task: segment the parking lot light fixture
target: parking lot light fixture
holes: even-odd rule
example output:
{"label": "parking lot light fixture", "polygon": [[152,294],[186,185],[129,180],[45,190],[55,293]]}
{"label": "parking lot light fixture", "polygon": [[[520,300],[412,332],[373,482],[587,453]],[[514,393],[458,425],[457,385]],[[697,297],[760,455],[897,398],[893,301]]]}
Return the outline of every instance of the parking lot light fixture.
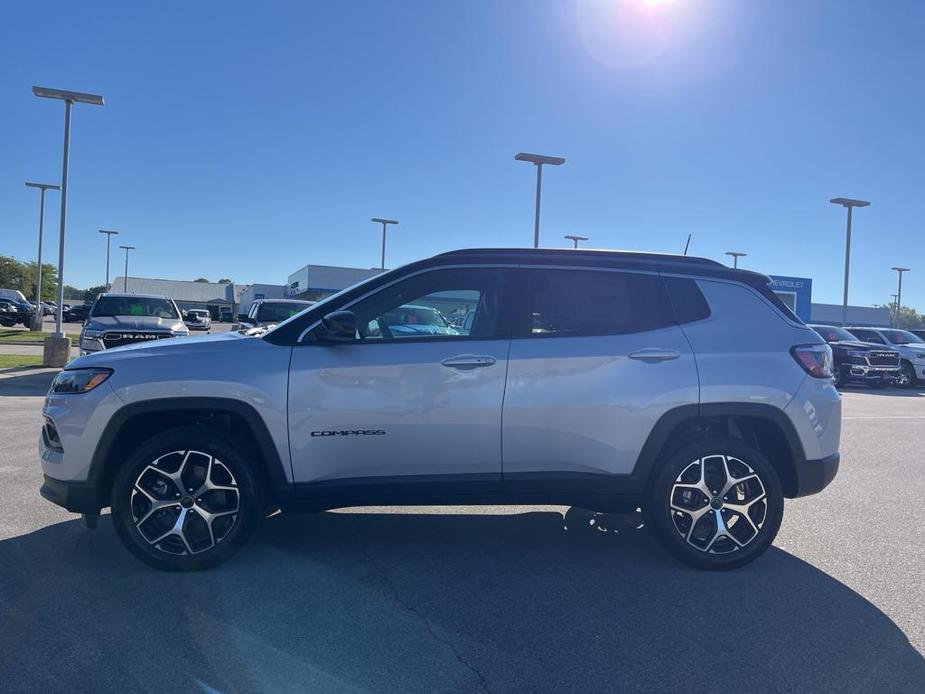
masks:
{"label": "parking lot light fixture", "polygon": [[566,235],[563,237],[574,242],[573,248],[578,249],[578,241],[585,241],[589,240],[589,237],[577,235]]}
{"label": "parking lot light fixture", "polygon": [[372,218],[371,222],[382,224],[382,233],[381,256],[381,263],[380,267],[383,271],[385,268],[386,231],[389,224],[396,225],[400,223],[396,220],[381,218]]}
{"label": "parking lot light fixture", "polygon": [[60,186],[53,184],[30,182],[26,181],[25,186],[40,189],[40,208],[38,238],[37,265],[36,284],[35,292],[36,310],[31,329],[38,331],[42,330],[44,314],[41,308],[42,264],[43,236],[45,196],[46,190],[60,190]]}
{"label": "parking lot light fixture", "polygon": [[849,283],[850,249],[852,222],[852,210],[856,207],[866,207],[872,204],[868,201],[846,198],[835,198],[830,200],[830,203],[839,205],[847,209],[846,245],[844,279],[842,315],[842,327],[847,326],[848,287]]}
{"label": "parking lot light fixture", "polygon": [[540,210],[541,204],[542,170],[543,165],[559,166],[565,162],[565,158],[534,154],[521,152],[515,155],[515,160],[533,163],[536,167],[537,176],[536,181],[535,212],[534,237],[534,249],[539,247]]}
{"label": "parking lot light fixture", "polygon": [[747,256],[747,253],[741,252],[737,252],[729,251],[724,254],[733,257],[733,269],[737,269],[738,258]]}
{"label": "parking lot light fixture", "polygon": [[120,245],[119,248],[125,250],[124,278],[123,287],[123,292],[127,294],[128,263],[129,250],[135,250],[135,246],[124,245]]}
{"label": "parking lot light fixture", "polygon": [[903,273],[910,271],[910,268],[902,267],[892,267],[891,269],[898,273],[898,287],[896,297],[896,308],[895,312],[896,318],[896,328],[900,329],[902,328],[901,319],[901,310],[902,306],[901,302]]}
{"label": "parking lot light fixture", "polygon": [[69,155],[71,112],[72,105],[76,103],[103,106],[105,101],[102,96],[84,93],[37,86],[33,86],[32,91],[36,97],[61,100],[65,102],[64,145],[63,151],[62,174],[60,188],[61,193],[60,212],[59,250],[58,273],[58,290],[56,318],[56,328],[54,337],[61,338],[65,337],[63,330],[64,276],[64,256],[67,201],[67,186]]}
{"label": "parking lot light fixture", "polygon": [[99,233],[108,235],[107,236],[106,271],[106,275],[105,287],[108,292],[110,281],[110,253],[111,239],[112,235],[118,235],[120,231],[99,229]]}

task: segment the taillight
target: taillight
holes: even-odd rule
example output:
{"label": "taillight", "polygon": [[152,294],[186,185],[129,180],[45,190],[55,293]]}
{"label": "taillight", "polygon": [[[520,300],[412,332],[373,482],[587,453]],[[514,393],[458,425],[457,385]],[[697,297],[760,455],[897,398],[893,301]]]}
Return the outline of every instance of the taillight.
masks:
{"label": "taillight", "polygon": [[831,348],[826,344],[816,344],[812,345],[799,345],[792,348],[791,352],[796,360],[805,371],[810,375],[817,378],[830,378],[833,376],[832,365],[833,361]]}

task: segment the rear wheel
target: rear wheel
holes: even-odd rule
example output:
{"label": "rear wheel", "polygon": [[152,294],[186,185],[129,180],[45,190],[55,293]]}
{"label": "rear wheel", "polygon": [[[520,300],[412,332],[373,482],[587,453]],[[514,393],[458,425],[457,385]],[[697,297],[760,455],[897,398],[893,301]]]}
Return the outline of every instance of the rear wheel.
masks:
{"label": "rear wheel", "polygon": [[241,547],[255,529],[262,511],[260,480],[238,448],[227,442],[227,438],[207,429],[191,427],[167,431],[143,442],[116,474],[111,497],[113,522],[120,539],[137,558],[155,568],[174,571],[189,571],[209,568],[222,562]]}
{"label": "rear wheel", "polygon": [[656,472],[647,497],[646,518],[664,547],[684,562],[701,569],[732,569],[751,562],[765,551],[775,538],[781,524],[783,511],[783,494],[777,474],[762,454],[740,440],[723,437],[712,437],[687,446],[671,456]]}

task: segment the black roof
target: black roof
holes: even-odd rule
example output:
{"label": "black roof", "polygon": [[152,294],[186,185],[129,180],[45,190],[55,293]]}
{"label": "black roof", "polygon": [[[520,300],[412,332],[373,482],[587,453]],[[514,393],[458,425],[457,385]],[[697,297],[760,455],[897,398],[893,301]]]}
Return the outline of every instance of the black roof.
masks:
{"label": "black roof", "polygon": [[530,248],[474,248],[448,251],[434,257],[459,256],[484,256],[496,258],[500,256],[522,258],[550,259],[579,257],[585,259],[593,259],[617,261],[641,261],[675,263],[687,265],[699,265],[713,268],[720,267],[727,267],[714,260],[700,257],[675,254],[616,250],[588,249]]}

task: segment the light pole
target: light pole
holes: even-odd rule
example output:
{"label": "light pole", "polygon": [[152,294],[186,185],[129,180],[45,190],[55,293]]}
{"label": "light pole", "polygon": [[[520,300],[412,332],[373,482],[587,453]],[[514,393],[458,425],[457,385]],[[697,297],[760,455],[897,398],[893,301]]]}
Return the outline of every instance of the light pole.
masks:
{"label": "light pole", "polygon": [[106,291],[109,291],[110,277],[110,255],[111,235],[119,235],[119,232],[114,230],[107,230],[99,229],[99,233],[107,235],[107,243],[106,266],[106,279],[105,283]]}
{"label": "light pole", "polygon": [[896,326],[897,302],[898,294],[891,294],[892,301],[891,316],[891,327],[895,328]]}
{"label": "light pole", "polygon": [[566,235],[563,237],[574,242],[573,248],[578,249],[578,241],[585,241],[589,240],[589,237],[577,235]]}
{"label": "light pole", "polygon": [[128,262],[129,251],[135,249],[135,246],[121,245],[118,247],[125,250],[124,280],[123,288],[123,292],[127,293]]}
{"label": "light pole", "polygon": [[[32,90],[34,95],[38,97],[56,99],[65,101],[64,145],[61,186],[59,251],[58,272],[58,300],[57,305],[55,338],[65,338],[62,325],[63,319],[64,260],[68,169],[70,136],[71,108],[74,103],[82,103],[101,106],[105,104],[102,96],[77,92],[34,86]],[[70,357],[67,352],[65,356]]]}
{"label": "light pole", "polygon": [[845,207],[847,211],[846,245],[845,260],[844,282],[842,316],[842,327],[847,326],[848,287],[849,283],[850,250],[852,219],[852,211],[854,207],[865,207],[870,206],[871,202],[845,198],[836,198],[830,200],[831,203]]}
{"label": "light pole", "polygon": [[725,255],[731,256],[733,259],[733,269],[737,269],[738,258],[741,257],[747,256],[747,253],[741,252],[725,252]]}
{"label": "light pole", "polygon": [[42,258],[43,236],[44,216],[45,194],[47,190],[60,190],[60,186],[54,184],[50,184],[31,182],[26,181],[25,186],[40,189],[40,208],[38,241],[37,264],[36,287],[36,310],[33,320],[32,330],[41,331],[43,326],[43,315],[41,299],[42,271]]}
{"label": "light pole", "polygon": [[901,320],[901,311],[902,303],[901,305],[902,285],[903,273],[909,271],[909,268],[901,267],[892,267],[891,269],[898,273],[898,286],[896,298],[896,328],[902,329]]}
{"label": "light pole", "polygon": [[522,153],[515,154],[515,160],[533,163],[536,167],[537,176],[536,183],[535,215],[534,236],[534,248],[539,248],[539,243],[540,214],[541,202],[542,166],[545,164],[556,166],[563,164],[566,160],[561,157],[556,157],[526,153]]}
{"label": "light pole", "polygon": [[397,225],[399,221],[381,218],[372,218],[371,222],[382,224],[382,235],[381,258],[381,269],[385,270],[385,259],[386,237],[386,232],[388,224]]}

